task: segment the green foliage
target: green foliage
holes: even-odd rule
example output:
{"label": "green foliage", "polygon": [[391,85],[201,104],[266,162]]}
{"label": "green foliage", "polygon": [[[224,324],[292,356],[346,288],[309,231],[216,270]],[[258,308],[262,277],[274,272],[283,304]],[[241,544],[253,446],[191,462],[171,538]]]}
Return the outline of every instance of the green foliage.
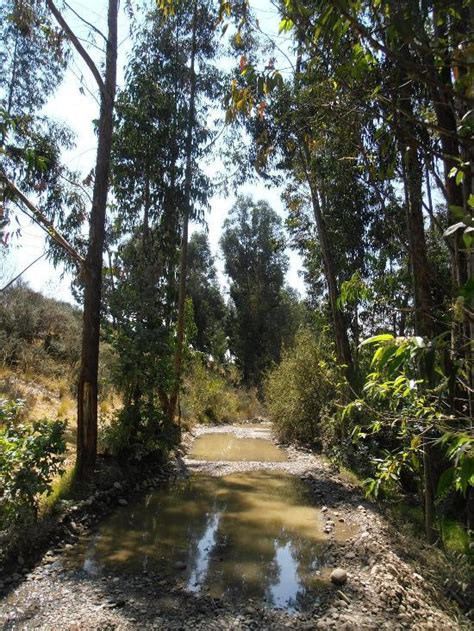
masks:
{"label": "green foliage", "polygon": [[50,421],[45,419],[36,421],[29,425],[19,423],[17,419],[21,412],[22,402],[0,400],[0,515],[5,526],[24,523],[36,519],[40,495],[51,491],[53,477],[61,473],[65,449],[64,433],[66,425],[65,421]]}
{"label": "green foliage", "polygon": [[452,518],[444,517],[441,521],[441,532],[444,546],[447,551],[451,553],[459,553],[467,555],[471,553],[469,545],[470,543],[470,538],[468,533],[458,521]]}
{"label": "green foliage", "polygon": [[192,340],[193,347],[200,352],[206,353],[221,362],[223,361],[227,347],[225,328],[225,323],[227,316],[227,309],[218,284],[214,258],[211,253],[207,235],[203,232],[194,232],[191,237],[188,247],[188,270],[187,293],[192,301],[196,333]]}
{"label": "green foliage", "polygon": [[279,361],[282,344],[290,341],[294,330],[289,326],[296,311],[291,305],[298,302],[297,296],[288,292],[284,286],[284,276],[288,266],[288,259],[285,253],[285,238],[281,220],[265,201],[254,202],[248,197],[239,197],[225,222],[221,243],[225,261],[225,270],[230,278],[231,311],[228,329],[231,349],[242,372],[244,384],[248,386],[260,386],[265,370],[274,362]]}
{"label": "green foliage", "polygon": [[189,364],[185,378],[183,395],[181,405],[183,419],[186,424],[196,422],[206,424],[211,423],[230,423],[252,418],[262,414],[262,405],[258,402],[255,390],[246,390],[238,387],[237,380],[228,369],[207,363],[203,355],[196,352]]}
{"label": "green foliage", "polygon": [[328,446],[343,437],[343,426],[336,424],[333,418],[338,404],[344,399],[344,385],[340,370],[336,366],[334,355],[326,334],[316,335],[312,330],[303,328],[298,331],[294,346],[284,351],[281,362],[270,371],[267,380],[265,390],[267,405],[278,435],[284,440],[295,441],[318,446],[324,444]]}
{"label": "green foliage", "polygon": [[98,450],[102,453],[115,456],[123,463],[139,463],[150,459],[155,462],[164,461],[170,448],[176,444],[178,438],[176,427],[169,424],[159,404],[151,398],[140,398],[125,406],[118,412],[100,419],[98,430]]}
{"label": "green foliage", "polygon": [[[84,244],[81,229],[84,218],[85,200],[79,175],[69,170],[61,161],[61,151],[74,148],[74,138],[72,132],[62,124],[45,116],[44,106],[61,82],[68,55],[66,39],[56,24],[51,13],[44,3],[7,0],[0,5],[0,130],[0,192],[3,212],[0,222],[0,238],[4,244],[9,244],[10,236],[19,236],[19,230],[11,220],[15,217],[19,225],[15,194],[9,187],[4,185],[3,175],[13,181],[27,196],[31,195],[38,207],[48,220],[52,220],[56,228],[68,235],[69,240],[79,251]],[[50,255],[55,263],[62,259],[67,268],[75,265],[51,239]]]}
{"label": "green foliage", "polygon": [[393,449],[375,460],[376,476],[367,480],[367,492],[375,497],[383,486],[392,486],[399,483],[402,471],[406,469],[416,472],[420,470],[425,440],[433,446],[441,448],[447,461],[452,465],[444,470],[438,481],[438,497],[442,497],[450,490],[456,490],[465,495],[468,487],[474,485],[474,440],[469,429],[469,419],[456,416],[451,408],[450,397],[452,383],[445,371],[444,360],[446,353],[444,337],[428,345],[422,337],[396,338],[390,334],[379,334],[364,341],[361,346],[375,346],[371,361],[372,372],[368,374],[363,390],[363,398],[351,402],[343,412],[343,417],[355,414],[360,418],[364,415],[371,421],[354,427],[353,436],[355,441],[373,440],[378,434],[390,432],[395,440]]}

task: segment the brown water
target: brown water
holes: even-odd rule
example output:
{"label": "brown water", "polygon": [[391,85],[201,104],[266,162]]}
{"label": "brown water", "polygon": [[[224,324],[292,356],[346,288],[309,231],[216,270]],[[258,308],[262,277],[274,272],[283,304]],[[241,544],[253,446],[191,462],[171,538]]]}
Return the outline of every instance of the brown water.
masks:
{"label": "brown water", "polygon": [[[258,602],[292,611],[314,605],[322,584],[327,584],[329,569],[323,566],[328,537],[323,533],[324,519],[307,486],[298,478],[287,473],[267,470],[256,470],[219,477],[194,474],[187,480],[168,485],[118,510],[103,522],[96,533],[67,552],[65,563],[68,567],[80,568],[93,575],[143,572],[155,572],[161,576],[180,576],[190,592],[206,591],[212,595],[242,601],[252,598]],[[203,435],[195,441],[192,457],[209,460],[286,460],[285,454],[269,441],[258,438],[243,438],[215,433]],[[346,523],[336,523],[336,540],[345,540],[352,534]]]}
{"label": "brown water", "polygon": [[282,462],[288,460],[286,453],[275,445],[270,440],[263,438],[240,438],[231,433],[207,433],[195,439],[189,456],[191,459],[211,461],[249,461],[272,462]]}

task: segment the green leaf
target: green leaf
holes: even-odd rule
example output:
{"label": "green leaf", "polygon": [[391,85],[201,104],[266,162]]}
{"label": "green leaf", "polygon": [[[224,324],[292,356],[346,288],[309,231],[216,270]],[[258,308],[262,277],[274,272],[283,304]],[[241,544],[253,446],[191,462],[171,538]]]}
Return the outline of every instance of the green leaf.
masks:
{"label": "green leaf", "polygon": [[458,484],[461,491],[465,496],[467,489],[468,485],[474,487],[474,457],[465,456],[462,461],[459,471],[459,477]]}
{"label": "green leaf", "polygon": [[468,228],[464,231],[463,236],[463,241],[466,248],[467,250],[471,247],[473,240],[473,235],[471,234],[474,230],[473,228]]}
{"label": "green leaf", "polygon": [[458,220],[460,221],[464,221],[465,219],[465,214],[464,209],[462,206],[454,205],[449,205],[449,210],[453,217]]}
{"label": "green leaf", "polygon": [[467,201],[468,205],[470,208],[474,208],[474,194],[471,193],[469,196]]}
{"label": "green leaf", "polygon": [[393,335],[391,334],[385,333],[387,334],[380,334],[366,339],[361,342],[360,347],[367,345],[376,343],[380,342],[384,342],[391,341],[395,339]]}
{"label": "green leaf", "polygon": [[474,299],[474,277],[472,277],[465,283],[460,292],[460,293],[468,303],[472,300]]}
{"label": "green leaf", "polygon": [[292,29],[294,25],[293,21],[289,18],[285,17],[280,21],[278,33],[287,32],[288,32]]}
{"label": "green leaf", "polygon": [[450,489],[454,487],[455,475],[455,467],[450,467],[442,473],[438,482],[436,494],[437,497],[441,497]]}

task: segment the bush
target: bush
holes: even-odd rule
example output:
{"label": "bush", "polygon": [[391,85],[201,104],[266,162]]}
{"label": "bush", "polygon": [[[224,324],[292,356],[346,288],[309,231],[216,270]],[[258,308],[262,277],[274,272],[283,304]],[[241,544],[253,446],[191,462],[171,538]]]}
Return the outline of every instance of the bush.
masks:
{"label": "bush", "polygon": [[119,460],[137,463],[151,458],[155,461],[160,462],[164,460],[169,450],[178,443],[180,439],[178,426],[169,422],[164,415],[157,401],[149,400],[140,400],[136,402],[131,402],[118,412],[104,417],[99,420],[98,447],[102,454],[116,456]]}
{"label": "bush", "polygon": [[262,414],[262,405],[258,402],[256,391],[239,388],[235,382],[236,376],[233,371],[222,368],[208,366],[204,358],[200,353],[196,353],[190,362],[185,380],[184,391],[181,402],[181,411],[184,421],[188,424],[195,422],[206,424],[211,423],[225,423],[248,419]]}
{"label": "bush", "polygon": [[40,494],[51,492],[52,478],[61,472],[66,447],[64,437],[66,423],[60,420],[52,421],[43,419],[26,426],[18,421],[21,414],[22,404],[20,400],[14,401],[0,400],[0,517],[3,525],[10,526],[36,520]]}
{"label": "bush", "polygon": [[48,298],[32,290],[26,285],[20,282],[0,294],[0,363],[19,369],[24,373],[37,372],[39,366],[43,375],[50,377],[59,377],[64,375],[65,370],[75,373],[80,357],[81,316],[79,311],[71,305]]}
{"label": "bush", "polygon": [[299,442],[318,447],[335,442],[341,429],[335,419],[336,404],[342,400],[344,387],[342,376],[338,368],[328,340],[324,334],[316,335],[309,328],[302,328],[297,333],[293,347],[284,351],[280,364],[273,368],[267,378],[265,388],[266,401],[278,435],[282,440]]}

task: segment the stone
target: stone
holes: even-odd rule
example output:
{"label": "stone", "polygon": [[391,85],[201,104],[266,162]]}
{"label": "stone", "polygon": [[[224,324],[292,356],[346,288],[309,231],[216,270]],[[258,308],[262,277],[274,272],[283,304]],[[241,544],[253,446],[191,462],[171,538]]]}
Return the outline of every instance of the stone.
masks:
{"label": "stone", "polygon": [[122,490],[122,486],[120,482],[114,482],[113,484],[113,488],[118,490]]}
{"label": "stone", "polygon": [[187,568],[187,564],[185,562],[181,561],[177,561],[174,566],[176,570],[184,570]]}
{"label": "stone", "polygon": [[17,561],[18,565],[23,566],[25,562],[22,556],[18,556]]}
{"label": "stone", "polygon": [[335,584],[338,585],[344,585],[347,581],[347,573],[344,569],[340,568],[335,568],[332,572],[330,576],[331,581]]}
{"label": "stone", "polygon": [[121,499],[118,499],[118,504],[121,506],[127,506],[128,504],[127,500],[123,498],[119,498]]}

